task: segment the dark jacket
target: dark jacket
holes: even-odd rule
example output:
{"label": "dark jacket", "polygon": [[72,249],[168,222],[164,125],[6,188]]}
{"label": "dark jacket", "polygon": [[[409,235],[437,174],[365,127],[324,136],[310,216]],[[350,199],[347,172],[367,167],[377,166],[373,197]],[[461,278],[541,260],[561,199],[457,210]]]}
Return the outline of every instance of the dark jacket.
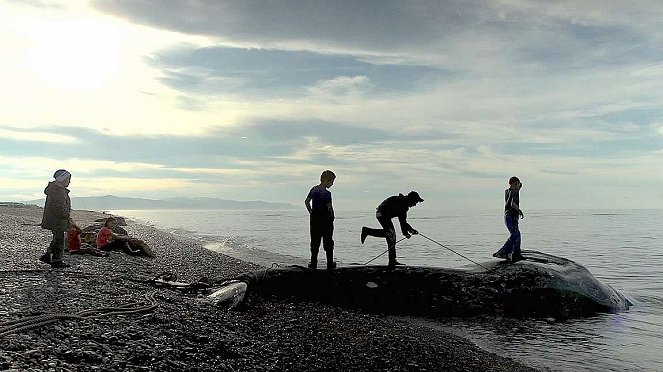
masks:
{"label": "dark jacket", "polygon": [[70,215],[71,204],[68,189],[55,182],[49,182],[48,186],[45,189],[46,199],[41,227],[53,231],[66,231],[68,226],[68,222]]}
{"label": "dark jacket", "polygon": [[406,221],[407,213],[409,209],[408,198],[402,194],[390,197],[384,200],[377,208],[377,213],[380,218],[385,218],[390,219],[396,217],[398,217],[403,234],[406,234],[414,230]]}
{"label": "dark jacket", "polygon": [[518,218],[519,214],[519,210],[513,207],[512,203],[519,207],[519,190],[510,188],[505,190],[505,214],[514,217]]}

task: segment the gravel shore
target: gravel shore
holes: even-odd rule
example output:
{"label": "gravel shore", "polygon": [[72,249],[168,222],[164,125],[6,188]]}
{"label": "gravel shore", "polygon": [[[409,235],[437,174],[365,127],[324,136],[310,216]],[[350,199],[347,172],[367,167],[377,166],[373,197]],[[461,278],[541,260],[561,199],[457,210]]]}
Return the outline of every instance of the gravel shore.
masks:
{"label": "gravel shore", "polygon": [[[296,299],[286,300],[253,296],[241,310],[223,310],[203,301],[201,296],[164,288],[158,289],[133,279],[150,279],[164,272],[178,273],[180,281],[193,282],[206,275],[211,281],[231,277],[260,267],[205,249],[200,242],[129,221],[128,232],[151,246],[157,256],[153,259],[134,257],[115,251],[108,257],[65,254],[65,260],[72,268],[54,270],[36,260],[50,242],[51,233],[40,228],[42,209],[37,207],[0,206],[0,326],[23,317],[55,313],[74,314],[83,310],[122,306],[133,303],[148,304],[146,295],[154,292],[158,307],[148,312],[62,320],[40,327],[0,336],[0,370],[29,371],[535,371],[514,361],[482,350],[465,340],[451,334],[386,315],[364,314],[354,311]],[[72,216],[82,228],[105,215],[96,212],[74,211]]]}

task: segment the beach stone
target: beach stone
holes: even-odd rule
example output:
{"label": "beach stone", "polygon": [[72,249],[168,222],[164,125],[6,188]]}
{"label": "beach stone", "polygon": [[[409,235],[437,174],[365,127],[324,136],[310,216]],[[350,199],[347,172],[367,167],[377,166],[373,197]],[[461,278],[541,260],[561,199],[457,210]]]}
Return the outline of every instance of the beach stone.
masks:
{"label": "beach stone", "polygon": [[40,350],[29,350],[23,353],[24,356],[29,358],[36,359],[40,358],[42,354]]}
{"label": "beach stone", "polygon": [[9,357],[5,355],[0,355],[0,369],[5,370],[10,368],[12,364],[12,359]]}

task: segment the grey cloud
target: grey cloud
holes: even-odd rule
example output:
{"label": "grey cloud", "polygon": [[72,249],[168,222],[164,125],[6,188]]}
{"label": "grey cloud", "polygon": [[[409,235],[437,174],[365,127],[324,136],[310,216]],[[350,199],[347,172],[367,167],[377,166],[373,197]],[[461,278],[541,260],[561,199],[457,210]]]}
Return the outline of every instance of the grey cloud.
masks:
{"label": "grey cloud", "polygon": [[[236,158],[255,159],[288,154],[294,150],[288,145],[259,139],[252,141],[241,140],[238,134],[231,131],[215,130],[203,136],[194,137],[169,135],[147,136],[134,135],[128,136],[114,136],[87,128],[73,127],[57,127],[53,128],[40,128],[41,132],[66,135],[77,139],[76,144],[66,144],[20,141],[8,139],[0,139],[0,154],[15,156],[30,156],[60,158],[78,158],[102,160],[111,160],[121,162],[153,163],[176,167],[217,167],[221,164],[219,159],[227,160]],[[21,129],[6,128],[17,132]]]}
{"label": "grey cloud", "polygon": [[255,0],[233,1],[211,0],[207,1],[119,0],[97,0],[92,3],[99,10],[140,23],[185,33],[217,36],[225,39],[250,43],[262,42],[307,41],[326,44],[330,46],[337,45],[376,49],[408,48],[411,44],[432,43],[441,36],[436,32],[431,32],[431,27],[438,28],[438,24],[448,25],[450,30],[470,13],[461,13],[461,9],[468,10],[471,2],[463,2],[462,7],[456,1],[421,3],[393,1],[299,1],[295,0],[277,1],[259,1]]}
{"label": "grey cloud", "polygon": [[534,62],[545,67],[548,72],[573,69],[590,69],[596,66],[619,66],[659,61],[663,55],[659,48],[655,47],[650,39],[632,29],[620,26],[590,26],[571,23],[560,23],[543,32],[532,27],[529,41],[522,42],[515,50],[515,56],[526,62]]}
{"label": "grey cloud", "polygon": [[255,133],[261,137],[268,138],[279,142],[286,141],[284,142],[300,141],[305,138],[314,137],[322,143],[337,145],[366,144],[374,143],[394,139],[397,135],[383,130],[349,126],[349,125],[312,120],[314,121],[301,121],[297,122],[281,121],[264,121],[253,124],[246,127],[246,131]]}
{"label": "grey cloud", "polygon": [[163,83],[173,88],[184,92],[209,94],[226,93],[261,95],[303,95],[307,88],[319,82],[340,77],[350,77],[365,76],[369,82],[366,93],[377,94],[421,88],[441,78],[449,76],[449,72],[429,67],[386,64],[377,65],[362,61],[350,56],[326,55],[311,52],[211,47],[206,48],[181,47],[160,52],[147,59],[148,63],[164,72]]}
{"label": "grey cloud", "polygon": [[551,69],[574,68],[582,63],[595,64],[607,63],[622,64],[660,59],[661,17],[653,2],[642,5],[619,3],[597,9],[595,2],[581,1],[559,4],[534,1],[409,1],[256,1],[218,1],[97,0],[92,3],[101,11],[151,26],[185,33],[215,36],[221,41],[240,45],[284,49],[305,49],[325,52],[391,56],[448,66],[462,70],[470,67],[475,62],[489,59],[494,63],[512,67],[510,63],[541,64]]}
{"label": "grey cloud", "polygon": [[[314,121],[300,122],[261,121],[247,124],[238,128],[229,129],[215,128],[200,136],[185,136],[169,135],[147,136],[136,135],[126,136],[114,136],[87,128],[73,127],[57,127],[36,129],[41,132],[68,136],[77,139],[74,144],[49,143],[13,140],[9,138],[0,138],[0,155],[34,157],[94,159],[128,162],[162,164],[167,167],[230,168],[239,161],[267,160],[291,155],[307,145],[307,139],[314,138],[321,144],[338,145],[346,145],[360,143],[374,143],[394,137],[385,131],[363,128],[354,128],[344,124]],[[7,130],[19,132],[27,130],[10,127],[0,127]]]}

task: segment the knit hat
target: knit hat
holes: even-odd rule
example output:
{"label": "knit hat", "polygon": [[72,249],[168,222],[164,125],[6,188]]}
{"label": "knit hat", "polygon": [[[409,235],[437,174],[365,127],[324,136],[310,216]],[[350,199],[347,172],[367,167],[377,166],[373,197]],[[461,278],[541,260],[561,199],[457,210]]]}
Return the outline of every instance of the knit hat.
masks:
{"label": "knit hat", "polygon": [[64,169],[60,169],[56,171],[53,176],[54,177],[56,182],[61,183],[65,181],[67,179],[71,177],[71,173]]}

